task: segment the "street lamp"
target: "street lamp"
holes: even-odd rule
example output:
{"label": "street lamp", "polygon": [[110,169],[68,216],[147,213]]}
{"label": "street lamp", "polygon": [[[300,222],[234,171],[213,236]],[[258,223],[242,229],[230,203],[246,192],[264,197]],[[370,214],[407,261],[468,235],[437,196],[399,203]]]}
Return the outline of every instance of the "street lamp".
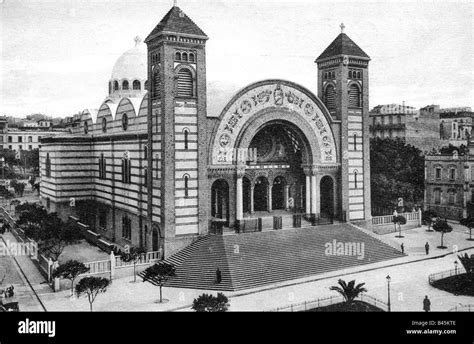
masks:
{"label": "street lamp", "polygon": [[392,311],[391,310],[390,292],[390,283],[391,279],[389,275],[387,275],[386,280],[387,280],[388,292],[388,304],[387,302],[388,308],[388,312]]}
{"label": "street lamp", "polygon": [[455,266],[455,275],[459,274],[458,273],[458,261],[457,260],[454,262]]}

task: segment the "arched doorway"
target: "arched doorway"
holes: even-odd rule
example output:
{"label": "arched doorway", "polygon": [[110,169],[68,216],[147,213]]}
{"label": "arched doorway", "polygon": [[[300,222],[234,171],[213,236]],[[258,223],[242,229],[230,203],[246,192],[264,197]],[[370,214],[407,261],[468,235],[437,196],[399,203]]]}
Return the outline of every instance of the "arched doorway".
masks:
{"label": "arched doorway", "polygon": [[334,186],[333,179],[328,176],[324,176],[320,182],[320,205],[321,217],[327,217],[332,218],[334,215]]}
{"label": "arched doorway", "polygon": [[279,176],[274,179],[272,189],[272,209],[274,210],[285,209],[285,195],[284,197],[285,187],[286,183],[284,178],[280,176]]}
{"label": "arched doorway", "polygon": [[258,177],[255,183],[254,192],[254,210],[257,211],[268,211],[268,181],[266,177],[262,176]]}
{"label": "arched doorway", "polygon": [[211,216],[215,218],[226,220],[226,226],[228,226],[229,216],[229,186],[227,182],[223,179],[219,179],[214,182],[212,186],[211,193]]}

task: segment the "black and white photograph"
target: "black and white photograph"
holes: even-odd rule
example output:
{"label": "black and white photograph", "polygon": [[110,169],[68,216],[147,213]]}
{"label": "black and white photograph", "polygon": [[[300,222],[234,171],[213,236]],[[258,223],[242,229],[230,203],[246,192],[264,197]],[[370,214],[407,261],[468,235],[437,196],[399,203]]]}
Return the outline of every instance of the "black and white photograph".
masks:
{"label": "black and white photograph", "polygon": [[408,319],[392,335],[422,341],[434,336],[443,342],[456,344],[461,333],[473,343],[474,303],[474,1],[239,0],[0,0],[0,343],[3,330],[15,333],[19,341],[33,338],[54,339],[61,327],[60,319],[72,312],[81,322],[101,312],[119,317],[121,312],[150,312],[303,313],[312,320],[338,313],[346,319],[362,319],[375,311],[379,322],[395,313]]}

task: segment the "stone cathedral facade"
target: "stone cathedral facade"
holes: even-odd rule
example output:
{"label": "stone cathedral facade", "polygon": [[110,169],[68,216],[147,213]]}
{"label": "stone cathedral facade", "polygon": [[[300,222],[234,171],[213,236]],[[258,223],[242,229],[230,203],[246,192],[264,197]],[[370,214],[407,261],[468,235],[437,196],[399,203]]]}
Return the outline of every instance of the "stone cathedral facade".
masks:
{"label": "stone cathedral facade", "polygon": [[[228,101],[218,117],[208,116],[207,108],[206,75],[206,43],[209,37],[179,8],[175,5],[163,18],[142,44],[140,40],[117,61],[108,86],[109,94],[97,110],[84,110],[80,123],[70,135],[43,139],[40,153],[42,201],[49,209],[63,215],[88,216],[96,232],[119,246],[131,245],[153,250],[162,249],[166,258],[202,236],[213,233],[216,226],[235,233],[260,230],[265,218],[279,216],[284,218],[299,214],[304,221],[327,218],[336,221],[357,223],[368,227],[371,222],[370,195],[368,72],[369,57],[342,31],[315,61],[314,92],[288,80],[262,80],[244,87]],[[79,211],[79,204],[93,205],[87,214]]]}

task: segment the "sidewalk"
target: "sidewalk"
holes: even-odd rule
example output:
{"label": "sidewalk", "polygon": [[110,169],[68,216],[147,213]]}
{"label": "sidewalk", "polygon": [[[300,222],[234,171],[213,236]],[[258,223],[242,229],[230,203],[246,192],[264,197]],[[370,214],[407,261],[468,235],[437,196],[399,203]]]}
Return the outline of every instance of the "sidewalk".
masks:
{"label": "sidewalk", "polygon": [[[22,281],[21,285],[15,287],[15,296],[18,298],[21,311],[45,311],[44,305],[39,297],[34,294],[52,293],[52,290],[43,276],[28,256],[20,255],[12,255],[9,251],[9,256],[15,263],[14,265],[16,270]],[[0,240],[6,245],[18,242],[12,233],[8,232],[2,235]]]}

